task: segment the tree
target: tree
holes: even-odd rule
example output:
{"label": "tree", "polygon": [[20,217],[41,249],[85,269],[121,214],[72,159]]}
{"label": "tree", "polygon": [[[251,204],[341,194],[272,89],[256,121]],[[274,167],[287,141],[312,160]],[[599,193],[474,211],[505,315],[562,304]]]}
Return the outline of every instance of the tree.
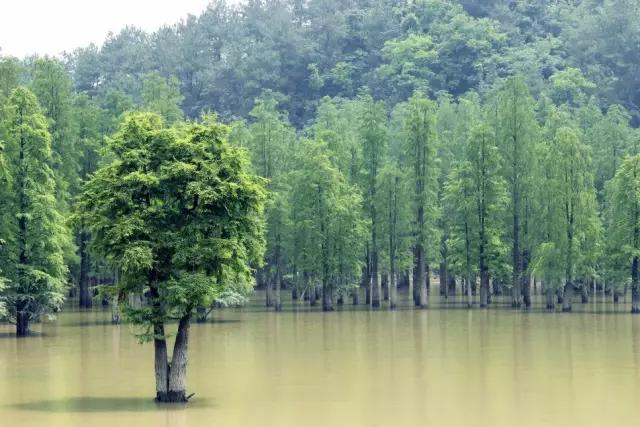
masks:
{"label": "tree", "polygon": [[532,99],[522,77],[515,76],[507,79],[503,84],[497,96],[496,113],[496,133],[501,156],[504,160],[503,165],[503,176],[506,180],[510,198],[509,208],[512,219],[512,228],[510,236],[512,251],[512,306],[521,307],[523,293],[525,307],[529,307],[530,301],[528,279],[525,274],[530,254],[528,221],[531,210],[533,181],[535,166],[535,146],[538,137]]}
{"label": "tree", "polygon": [[[547,199],[550,215],[547,219],[551,230],[549,243],[555,251],[550,251],[549,255],[556,254],[562,260],[564,288],[563,311],[572,311],[572,299],[577,277],[586,278],[599,245],[600,225],[589,149],[581,140],[578,131],[569,127],[563,126],[558,128],[551,142],[545,164],[549,171],[549,178],[545,184],[546,190],[555,196]],[[553,283],[547,283],[548,290],[553,289]]]}
{"label": "tree", "polygon": [[[97,169],[100,156],[99,152],[101,147],[104,116],[104,111],[97,107],[85,93],[74,98],[73,113],[77,123],[77,147],[81,152],[79,177],[82,183],[86,182],[92,173]],[[90,255],[88,251],[88,244],[90,240],[90,235],[81,221],[77,228],[77,238],[78,254],[80,258],[78,276],[79,304],[80,308],[92,308],[92,297],[89,287],[89,275],[92,268]]]}
{"label": "tree", "polygon": [[[158,114],[130,114],[112,138],[107,141],[115,161],[98,170],[87,183],[80,199],[78,218],[84,221],[92,235],[92,249],[107,260],[119,273],[119,281],[115,290],[125,304],[129,294],[144,294],[146,303],[141,307],[127,306],[125,313],[133,323],[142,327],[140,339],[154,342],[155,358],[156,399],[161,402],[187,402],[186,388],[187,349],[190,322],[196,307],[207,306],[227,288],[245,292],[253,286],[252,266],[260,263],[264,251],[263,230],[263,214],[265,195],[262,181],[250,173],[248,159],[244,150],[230,146],[226,140],[228,128],[220,124],[191,124],[174,129],[166,128]],[[167,348],[167,322],[176,318],[179,323],[172,357],[169,363]]]}
{"label": "tree", "polygon": [[430,263],[435,259],[439,240],[438,232],[436,228],[438,213],[438,183],[439,171],[436,157],[437,149],[437,141],[435,125],[435,108],[432,102],[421,93],[417,91],[408,102],[406,115],[404,121],[404,135],[408,160],[411,162],[411,180],[413,187],[412,209],[414,214],[413,245],[414,261],[415,305],[426,309],[428,302],[428,283],[430,271]]}
{"label": "tree", "polygon": [[306,142],[299,159],[300,165],[292,175],[292,185],[290,206],[294,207],[291,219],[295,235],[300,236],[296,252],[299,258],[297,263],[311,281],[308,291],[313,293],[313,281],[319,279],[323,292],[323,311],[334,311],[334,292],[340,287],[348,286],[361,267],[361,257],[363,242],[366,232],[366,223],[362,216],[362,198],[357,189],[347,183],[344,177],[336,167],[331,164],[325,145],[321,142]]}
{"label": "tree", "polygon": [[73,114],[73,101],[72,82],[62,63],[52,58],[44,58],[36,60],[33,66],[33,74],[32,89],[38,100],[49,123],[53,153],[53,169],[56,175],[57,198],[63,210],[68,210],[69,196],[77,194],[79,187],[79,155],[76,145],[76,129],[75,118]]}
{"label": "tree", "polygon": [[504,251],[502,240],[502,219],[507,200],[506,185],[500,173],[501,161],[493,132],[486,124],[478,124],[472,129],[467,149],[467,158],[469,163],[473,187],[471,193],[477,217],[476,225],[478,264],[478,269],[480,277],[480,307],[488,306],[490,271],[491,266],[495,272]]}
{"label": "tree", "polygon": [[15,323],[18,337],[30,334],[30,323],[59,309],[63,301],[68,272],[63,257],[63,248],[69,244],[69,234],[55,200],[55,177],[50,165],[52,159],[51,138],[47,130],[47,123],[33,94],[26,88],[20,87],[14,90],[9,100],[8,138],[6,146],[8,174],[10,178],[10,191],[4,204],[5,213],[10,215],[6,244],[2,251],[3,265],[9,281],[4,290],[4,297],[7,302],[9,319]]}
{"label": "tree", "polygon": [[632,313],[640,315],[640,155],[633,155],[624,159],[611,184],[609,196],[610,202],[608,206],[609,226],[607,233],[609,247],[617,256],[619,261],[617,265],[620,270],[620,276],[627,282],[630,277],[632,294]]}
{"label": "tree", "polygon": [[386,109],[383,103],[375,101],[367,94],[362,100],[363,108],[360,119],[360,134],[362,143],[363,159],[363,167],[365,171],[365,181],[366,195],[365,202],[371,226],[371,234],[367,250],[368,254],[368,281],[370,289],[371,307],[380,307],[379,249],[379,218],[377,208],[377,193],[379,185],[379,174],[385,158],[387,145]]}

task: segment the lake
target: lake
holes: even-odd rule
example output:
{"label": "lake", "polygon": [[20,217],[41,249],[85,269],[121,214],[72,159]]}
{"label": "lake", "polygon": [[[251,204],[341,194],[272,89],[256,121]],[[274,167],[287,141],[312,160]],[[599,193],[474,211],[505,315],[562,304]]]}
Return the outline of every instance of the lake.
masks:
{"label": "lake", "polygon": [[258,299],[245,308],[214,311],[209,323],[192,325],[188,391],[197,393],[186,408],[156,406],[154,402],[153,345],[139,345],[127,325],[111,326],[109,311],[63,312],[55,322],[33,326],[41,335],[16,341],[9,325],[0,325],[0,426],[92,427],[167,426],[351,426],[552,426],[634,426],[640,410],[640,317],[631,317],[625,305],[615,306],[603,301],[574,305],[574,314],[544,313],[541,299],[530,313],[503,308],[464,310],[461,303],[442,304],[439,297],[431,296],[432,308],[425,311],[411,310],[405,293],[402,307],[394,312],[347,308],[328,314],[286,304],[284,313],[266,312]]}

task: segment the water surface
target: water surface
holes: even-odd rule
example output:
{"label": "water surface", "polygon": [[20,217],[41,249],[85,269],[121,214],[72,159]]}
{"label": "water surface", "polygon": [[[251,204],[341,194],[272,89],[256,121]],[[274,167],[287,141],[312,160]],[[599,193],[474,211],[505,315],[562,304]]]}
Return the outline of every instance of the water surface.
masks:
{"label": "water surface", "polygon": [[112,327],[108,312],[63,312],[56,322],[34,326],[42,335],[16,341],[9,326],[0,324],[0,426],[92,427],[165,426],[349,426],[552,426],[632,426],[640,413],[640,317],[632,317],[623,306],[615,308],[598,302],[576,306],[576,314],[545,314],[541,309],[526,313],[504,309],[464,311],[455,304],[447,311],[438,304],[426,312],[404,308],[395,312],[346,309],[329,315],[290,307],[283,314],[264,312],[257,303],[244,309],[215,312],[210,323],[193,325],[190,348],[189,391],[197,393],[187,409],[159,407],[150,399],[154,394],[152,345],[139,345],[127,325]]}

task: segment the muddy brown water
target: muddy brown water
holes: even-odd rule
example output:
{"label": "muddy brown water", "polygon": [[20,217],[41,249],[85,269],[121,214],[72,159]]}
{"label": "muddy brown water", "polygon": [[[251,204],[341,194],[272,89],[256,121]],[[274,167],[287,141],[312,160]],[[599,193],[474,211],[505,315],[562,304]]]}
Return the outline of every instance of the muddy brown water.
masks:
{"label": "muddy brown water", "polygon": [[503,308],[464,310],[461,303],[451,302],[446,310],[438,297],[431,296],[432,309],[424,311],[411,310],[405,294],[403,307],[398,311],[351,309],[326,314],[286,304],[284,313],[266,312],[257,300],[245,308],[216,311],[209,323],[192,325],[188,390],[197,394],[185,408],[157,406],[150,398],[154,395],[152,345],[139,345],[127,325],[111,326],[109,311],[63,312],[56,321],[33,327],[42,334],[26,339],[15,340],[9,325],[0,325],[0,426],[84,427],[283,426],[363,426],[635,426],[640,414],[640,317],[627,314],[627,306],[598,301],[583,305],[576,302],[574,314],[546,313],[538,307],[527,313]]}

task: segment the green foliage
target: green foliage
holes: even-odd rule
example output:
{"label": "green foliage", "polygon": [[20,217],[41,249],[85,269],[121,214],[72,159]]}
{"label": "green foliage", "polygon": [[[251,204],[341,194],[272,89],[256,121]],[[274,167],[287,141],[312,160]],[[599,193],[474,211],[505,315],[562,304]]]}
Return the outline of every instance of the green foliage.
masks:
{"label": "green foliage", "polygon": [[30,320],[36,320],[59,309],[64,299],[68,271],[63,258],[63,249],[70,244],[70,236],[55,200],[56,182],[53,170],[49,166],[52,160],[51,138],[47,128],[47,123],[34,94],[24,87],[19,87],[13,91],[7,103],[8,115],[7,123],[8,137],[5,143],[7,173],[3,185],[7,186],[2,207],[3,229],[1,259],[2,270],[9,280],[4,285],[3,295],[10,320],[15,321],[18,314]]}
{"label": "green foliage", "polygon": [[145,110],[159,114],[168,124],[172,124],[182,119],[183,115],[181,104],[184,98],[180,92],[180,81],[174,77],[166,79],[162,77],[159,73],[155,72],[144,76],[142,92],[143,107]]}
{"label": "green foliage", "polygon": [[126,311],[133,321],[146,327],[176,316],[188,315],[198,306],[208,306],[228,289],[247,293],[253,286],[252,266],[259,264],[264,251],[263,216],[265,193],[262,181],[251,174],[246,153],[243,149],[230,146],[227,140],[228,128],[209,119],[207,125],[194,123],[178,128],[166,128],[160,116],[153,114],[133,114],[127,116],[117,133],[106,142],[114,158],[113,162],[100,168],[89,180],[80,198],[78,218],[86,223],[93,237],[91,248],[119,272],[120,281],[117,285],[122,301],[126,303],[128,294],[146,294],[148,302],[142,309],[132,306]]}
{"label": "green foliage", "polygon": [[610,280],[619,287],[629,282],[631,274],[631,264],[634,257],[640,256],[640,202],[640,155],[633,155],[625,158],[608,188],[609,202],[607,212],[607,266]]}

